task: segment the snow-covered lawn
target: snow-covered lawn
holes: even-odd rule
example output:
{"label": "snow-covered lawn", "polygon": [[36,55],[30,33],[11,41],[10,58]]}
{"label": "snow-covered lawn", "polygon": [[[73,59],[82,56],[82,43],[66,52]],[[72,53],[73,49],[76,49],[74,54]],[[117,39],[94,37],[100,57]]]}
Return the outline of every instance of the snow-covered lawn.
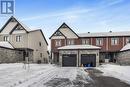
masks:
{"label": "snow-covered lawn", "polygon": [[53,65],[47,64],[30,64],[28,68],[28,66],[26,66],[26,70],[24,64],[20,63],[16,63],[14,64],[0,64],[0,87],[47,87],[43,84],[45,83],[51,80],[51,79],[58,78],[70,78],[68,79],[71,80],[71,81],[77,78],[75,77],[79,74],[83,74],[84,75],[85,73],[87,77],[87,73],[82,70],[84,69],[76,67],[75,68],[73,67],[58,67]]}
{"label": "snow-covered lawn", "polygon": [[100,70],[103,72],[104,72],[103,75],[108,76],[114,77],[126,82],[126,83],[130,84],[130,66],[123,66],[111,64],[106,64],[102,65],[99,67],[96,68]]}

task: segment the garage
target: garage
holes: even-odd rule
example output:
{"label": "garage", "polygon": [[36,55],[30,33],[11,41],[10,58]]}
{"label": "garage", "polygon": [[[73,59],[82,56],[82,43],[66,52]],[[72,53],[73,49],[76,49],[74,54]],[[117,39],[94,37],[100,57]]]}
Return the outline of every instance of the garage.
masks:
{"label": "garage", "polygon": [[69,66],[67,67],[72,67],[77,65],[77,55],[75,54],[63,54],[62,57],[62,66],[66,67]]}
{"label": "garage", "polygon": [[60,66],[68,67],[66,66],[74,67],[74,66],[76,67],[85,65],[83,66],[86,67],[95,67],[99,65],[99,51],[101,48],[96,46],[90,45],[69,45],[61,47],[58,48],[59,54],[59,62]]}
{"label": "garage", "polygon": [[83,66],[90,67],[95,67],[96,65],[96,54],[81,54],[81,64],[83,64]]}

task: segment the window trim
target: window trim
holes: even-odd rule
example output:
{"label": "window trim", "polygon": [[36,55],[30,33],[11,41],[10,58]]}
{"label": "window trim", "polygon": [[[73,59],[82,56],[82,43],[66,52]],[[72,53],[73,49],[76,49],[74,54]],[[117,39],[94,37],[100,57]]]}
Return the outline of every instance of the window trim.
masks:
{"label": "window trim", "polygon": [[81,39],[81,44],[84,45],[90,45],[90,40],[88,39]]}
{"label": "window trim", "polygon": [[55,46],[57,47],[61,46],[61,40],[55,40]]}
{"label": "window trim", "polygon": [[129,43],[130,43],[130,37],[126,37],[126,44]]}
{"label": "window trim", "polygon": [[[96,45],[101,46],[103,45],[103,38],[96,38]],[[98,40],[98,44],[97,42]],[[100,41],[101,41],[101,42],[100,43]]]}
{"label": "window trim", "polygon": [[[119,43],[119,38],[117,37],[112,37],[111,40],[111,45],[118,45]],[[115,44],[115,40],[117,40],[117,44]],[[114,44],[112,41],[112,38],[114,40]]]}
{"label": "window trim", "polygon": [[4,41],[9,41],[9,36],[4,36]]}
{"label": "window trim", "polygon": [[16,36],[16,42],[21,42],[21,37],[23,36],[18,35],[20,36]]}
{"label": "window trim", "polygon": [[74,45],[75,44],[75,40],[73,39],[67,39],[67,45]]}

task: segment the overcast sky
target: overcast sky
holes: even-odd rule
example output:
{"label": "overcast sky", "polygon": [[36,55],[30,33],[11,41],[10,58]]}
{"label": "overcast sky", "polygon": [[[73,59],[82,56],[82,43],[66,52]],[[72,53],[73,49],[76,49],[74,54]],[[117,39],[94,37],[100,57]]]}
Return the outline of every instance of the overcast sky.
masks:
{"label": "overcast sky", "polygon": [[[76,33],[93,32],[107,32],[111,30],[112,31],[130,31],[130,0],[15,0],[15,12],[14,16],[28,26],[33,29],[40,28],[42,29],[48,41],[50,41],[48,39],[57,28],[64,22],[66,22]],[[8,20],[9,16],[0,16],[0,27]]]}

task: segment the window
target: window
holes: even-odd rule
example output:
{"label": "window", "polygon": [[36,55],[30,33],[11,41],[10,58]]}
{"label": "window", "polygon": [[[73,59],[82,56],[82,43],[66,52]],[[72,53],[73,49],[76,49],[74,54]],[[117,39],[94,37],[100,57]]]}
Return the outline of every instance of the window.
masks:
{"label": "window", "polygon": [[42,58],[42,53],[40,53],[40,57]]}
{"label": "window", "polygon": [[83,45],[88,44],[89,44],[89,39],[82,39],[82,43]]}
{"label": "window", "polygon": [[62,35],[60,31],[58,31],[53,35],[57,36],[61,36]]}
{"label": "window", "polygon": [[67,40],[67,45],[74,45],[74,40]]}
{"label": "window", "polygon": [[126,43],[130,43],[130,37],[127,37],[126,39]]}
{"label": "window", "polygon": [[41,42],[39,42],[39,46],[41,47]]}
{"label": "window", "polygon": [[8,36],[4,36],[4,41],[9,41],[9,37]]}
{"label": "window", "polygon": [[61,40],[55,40],[55,46],[61,46]]}
{"label": "window", "polygon": [[21,40],[21,36],[16,36],[16,42],[20,42]]}
{"label": "window", "polygon": [[111,38],[111,45],[117,45],[118,43],[118,38]]}
{"label": "window", "polygon": [[96,38],[96,45],[103,45],[103,38]]}

